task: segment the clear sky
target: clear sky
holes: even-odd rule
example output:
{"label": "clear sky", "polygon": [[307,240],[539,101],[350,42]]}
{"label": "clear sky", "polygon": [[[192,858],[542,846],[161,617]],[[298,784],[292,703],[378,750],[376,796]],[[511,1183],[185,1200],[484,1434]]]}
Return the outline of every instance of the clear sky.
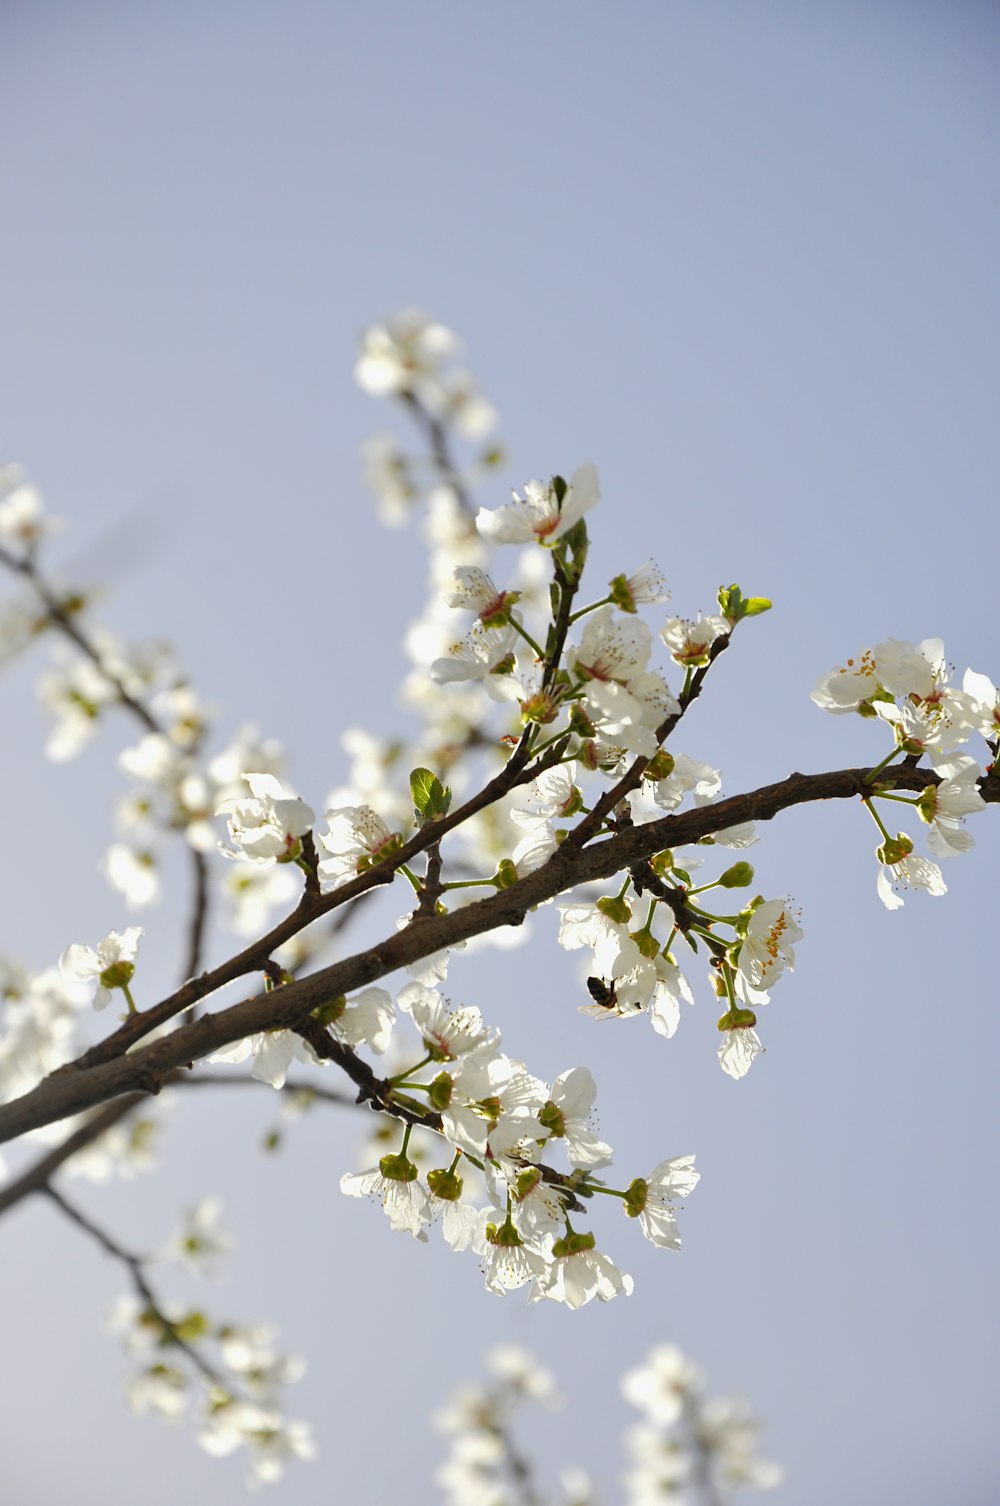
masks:
{"label": "clear sky", "polygon": [[[227,732],[251,716],[289,748],[298,789],[317,806],[345,773],[337,736],[347,723],[394,729],[403,627],[423,600],[412,533],[383,533],[361,483],[360,443],[391,418],[351,383],[356,337],[368,321],[417,303],[462,333],[468,362],[499,409],[510,461],[481,499],[496,506],[508,486],[594,460],[606,499],[592,526],[599,563],[628,570],[652,554],[669,575],[675,612],[710,611],[719,582],[737,580],[777,604],[725,657],[682,748],[721,767],[730,793],[804,770],[875,761],[884,743],[868,723],[822,716],[807,698],[818,675],[868,642],[943,636],[950,660],[1000,679],[996,610],[1000,217],[1000,11],[964,0],[474,5],[235,0],[143,5],[7,2],[0,12],[0,190],[4,212],[0,441],[71,524],[57,557],[107,585],[105,618],[126,637],[170,637]],[[177,1103],[160,1176],[76,1194],[136,1248],[161,1243],[181,1205],[218,1190],[240,1243],[218,1312],[273,1319],[311,1365],[291,1408],[314,1423],[322,1460],[289,1473],[276,1495],[284,1504],[434,1498],[428,1475],[441,1450],[422,1418],[501,1336],[539,1348],[560,1375],[572,1406],[548,1431],[551,1464],[578,1459],[616,1496],[619,1373],[661,1339],[689,1348],[721,1391],[745,1390],[769,1422],[765,1449],[789,1470],[776,1502],[989,1506],[997,1491],[996,1118],[995,811],[978,821],[976,850],[947,869],[950,894],[888,914],[876,898],[873,829],[859,808],[785,814],[753,852],[762,890],[796,896],[807,935],[767,1014],[767,1056],[737,1085],[718,1072],[705,992],[673,1042],[595,1028],[578,1013],[578,973],[538,916],[528,950],[455,965],[448,988],[502,1025],[506,1044],[543,1072],[586,1061],[602,1085],[601,1127],[625,1168],[693,1151],[703,1172],[677,1256],[646,1252],[628,1228],[608,1248],[637,1279],[634,1297],[574,1316],[484,1295],[474,1263],[391,1235],[379,1214],[338,1194],[359,1136],[346,1115],[310,1118],[278,1159],[255,1153],[276,1112],[270,1097]],[[126,1364],[100,1325],[123,1278],[46,1207],[24,1206],[1,1230],[7,1392],[1,1470],[11,1503],[79,1499],[83,1476],[110,1506],[237,1498],[239,1466],[204,1458],[184,1435],[131,1419],[116,1398]],[[94,867],[110,837],[116,732],[69,768],[44,765],[32,660],[5,674],[3,764],[18,807],[8,827],[2,948],[37,966],[125,921]],[[170,984],[176,921],[149,917],[151,963]]]}

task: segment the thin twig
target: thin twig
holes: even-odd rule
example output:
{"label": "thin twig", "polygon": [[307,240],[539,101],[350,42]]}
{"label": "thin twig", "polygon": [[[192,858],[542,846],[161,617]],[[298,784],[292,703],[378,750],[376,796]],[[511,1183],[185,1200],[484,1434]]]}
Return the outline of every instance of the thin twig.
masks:
{"label": "thin twig", "polygon": [[166,1340],[185,1354],[202,1375],[211,1383],[229,1389],[220,1375],[189,1342],[182,1337],[176,1324],[165,1315],[144,1274],[145,1259],[127,1251],[48,1184],[42,1190],[69,1220],[99,1244],[102,1249],[123,1264],[128,1271],[135,1290],[162,1329]]}

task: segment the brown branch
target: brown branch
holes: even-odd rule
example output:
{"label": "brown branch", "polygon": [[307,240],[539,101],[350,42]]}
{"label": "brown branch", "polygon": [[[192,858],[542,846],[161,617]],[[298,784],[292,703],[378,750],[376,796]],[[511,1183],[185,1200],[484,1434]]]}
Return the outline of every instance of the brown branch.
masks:
{"label": "brown branch", "polygon": [[208,890],[208,866],[205,854],[192,848],[191,852],[194,881],[191,912],[188,931],[188,948],[183,979],[189,978],[199,971],[201,964],[209,901]]}
{"label": "brown branch", "polygon": [[49,1179],[70,1158],[109,1130],[136,1107],[147,1102],[144,1094],[131,1094],[113,1101],[95,1113],[56,1147],[38,1160],[35,1164],[0,1190],[0,1216],[32,1193],[46,1190]]}
{"label": "brown branch", "polygon": [[[311,975],[199,1019],[146,1046],[110,1060],[93,1061],[93,1052],[56,1072],[20,1098],[0,1108],[0,1142],[130,1092],[157,1093],[170,1074],[234,1042],[261,1031],[297,1027],[322,1003],[367,985],[438,950],[505,925],[519,925],[531,908],[581,884],[610,877],[664,849],[690,844],[736,823],[770,820],[782,810],[819,800],[849,799],[870,793],[869,769],[846,769],[813,775],[794,773],[784,780],[707,806],[637,825],[578,852],[566,852],[564,843],[547,863],[508,889],[445,914],[421,919],[366,950],[339,961]],[[878,786],[919,791],[939,778],[931,771],[900,763],[878,773]],[[993,778],[983,782],[984,799],[1000,802],[1000,782]]]}

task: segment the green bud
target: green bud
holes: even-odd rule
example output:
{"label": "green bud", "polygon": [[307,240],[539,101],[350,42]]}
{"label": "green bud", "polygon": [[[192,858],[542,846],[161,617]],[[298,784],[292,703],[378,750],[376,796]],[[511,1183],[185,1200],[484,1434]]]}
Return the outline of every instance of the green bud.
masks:
{"label": "green bud", "polygon": [[628,1217],[634,1218],[644,1211],[648,1197],[648,1182],[641,1178],[635,1178],[626,1190],[624,1201],[624,1209]]}
{"label": "green bud", "polygon": [[521,1201],[535,1190],[542,1178],[542,1174],[538,1167],[531,1166],[523,1168],[519,1173],[515,1185],[514,1194],[517,1200]]}
{"label": "green bud", "polygon": [[499,891],[511,888],[519,880],[516,867],[511,859],[502,859],[498,865],[492,882]]}
{"label": "green bud", "polygon": [[104,988],[111,989],[126,987],[132,980],[135,970],[135,964],[129,961],[116,961],[103,970],[99,976],[99,982]]}
{"label": "green bud", "polygon": [[913,842],[905,833],[899,833],[896,838],[890,838],[878,848],[876,854],[879,861],[886,865],[891,866],[901,861],[913,852]]}
{"label": "green bud", "polygon": [[717,1021],[717,1030],[726,1031],[738,1028],[753,1027],[757,1024],[756,1014],[750,1009],[733,1007]]}
{"label": "green bud", "polygon": [[550,723],[556,718],[559,708],[549,693],[540,691],[520,703],[521,718],[524,723],[534,723],[540,725],[546,725]]}
{"label": "green bud", "polygon": [[581,704],[577,702],[572,705],[569,717],[569,724],[570,730],[580,737],[586,739],[593,739],[596,730],[593,723],[584,710]]}
{"label": "green bud", "polygon": [[936,786],[929,785],[922,792],[917,803],[917,810],[921,820],[928,824],[932,824],[936,813],[938,793]]}
{"label": "green bud", "polygon": [[450,1074],[442,1072],[436,1076],[428,1087],[428,1099],[430,1106],[438,1112],[442,1112],[450,1106],[454,1088],[454,1081]]}
{"label": "green bud", "polygon": [[637,608],[633,593],[629,585],[627,576],[621,574],[614,577],[609,585],[609,592],[612,603],[622,611],[631,614],[636,614]]}
{"label": "green bud", "polygon": [[554,1258],[565,1257],[593,1249],[595,1245],[595,1236],[591,1233],[579,1233],[573,1232],[554,1242],[552,1253]]}
{"label": "green bud", "polygon": [[382,1157],[379,1164],[380,1172],[385,1179],[409,1183],[418,1178],[418,1168],[404,1154],[397,1152]]}
{"label": "green bud", "polygon": [[649,781],[659,781],[668,778],[673,773],[675,766],[674,756],[665,749],[660,748],[652,757],[643,772],[642,779]]}
{"label": "green bud", "polygon": [[673,868],[674,855],[672,850],[666,849],[651,858],[650,865],[655,875],[661,878],[666,878]]}
{"label": "green bud", "polygon": [[428,1187],[433,1195],[445,1201],[456,1201],[460,1199],[463,1188],[463,1179],[446,1167],[429,1170],[427,1177]]}
{"label": "green bud", "polygon": [[523,1242],[509,1217],[501,1226],[490,1224],[486,1225],[486,1238],[489,1243],[499,1248],[514,1248],[521,1246]]}
{"label": "green bud", "polygon": [[329,1026],[341,1018],[347,1006],[347,1000],[345,995],[341,995],[335,998],[325,1002],[312,1011],[311,1017],[324,1026]]}
{"label": "green bud", "polygon": [[738,861],[723,873],[717,881],[718,885],[726,889],[749,886],[752,882],[754,877],[754,867],[746,861]]}
{"label": "green bud", "polygon": [[648,928],[644,928],[630,933],[631,938],[637,945],[643,957],[652,960],[659,954],[660,944]]}
{"label": "green bud", "polygon": [[626,924],[631,919],[632,911],[630,907],[624,899],[616,896],[607,896],[597,899],[596,906],[597,910],[616,924]]}
{"label": "green bud", "polygon": [[560,1138],[565,1136],[565,1116],[555,1103],[550,1100],[544,1105],[538,1116],[541,1127],[549,1130],[551,1137]]}

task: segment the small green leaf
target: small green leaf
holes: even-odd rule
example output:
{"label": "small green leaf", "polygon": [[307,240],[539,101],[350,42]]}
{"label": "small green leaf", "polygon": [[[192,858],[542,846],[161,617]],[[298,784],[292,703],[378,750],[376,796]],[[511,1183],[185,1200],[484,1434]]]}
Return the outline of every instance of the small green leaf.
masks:
{"label": "small green leaf", "polygon": [[450,788],[444,787],[438,777],[431,771],[425,768],[418,768],[411,771],[410,782],[411,794],[416,813],[426,821],[447,813],[451,802],[452,793]]}

